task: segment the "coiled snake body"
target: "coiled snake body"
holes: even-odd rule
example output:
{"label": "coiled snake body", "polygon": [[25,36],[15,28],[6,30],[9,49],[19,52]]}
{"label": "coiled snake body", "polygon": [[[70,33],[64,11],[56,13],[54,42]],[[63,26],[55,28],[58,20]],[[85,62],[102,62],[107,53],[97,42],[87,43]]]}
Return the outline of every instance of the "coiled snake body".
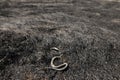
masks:
{"label": "coiled snake body", "polygon": [[[64,63],[59,65],[54,65],[54,61],[57,59],[60,59],[62,55],[62,54],[59,56],[57,56],[53,57],[51,61],[51,65],[52,69],[57,70],[59,71],[64,70],[68,67],[68,63]],[[51,49],[54,50],[58,51],[59,49],[54,47],[54,48]]]}
{"label": "coiled snake body", "polygon": [[56,56],[54,57],[53,57],[51,61],[51,65],[52,69],[59,70],[60,71],[66,69],[68,65],[68,63],[64,63],[56,66],[55,64],[54,66],[54,62],[56,58],[57,59],[61,58],[61,56]]}

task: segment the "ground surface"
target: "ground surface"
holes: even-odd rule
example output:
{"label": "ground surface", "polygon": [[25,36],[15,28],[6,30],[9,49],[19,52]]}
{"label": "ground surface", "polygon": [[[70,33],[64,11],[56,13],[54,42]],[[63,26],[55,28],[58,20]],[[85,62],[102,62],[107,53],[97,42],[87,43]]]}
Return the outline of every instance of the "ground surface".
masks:
{"label": "ground surface", "polygon": [[[70,3],[24,3],[4,2],[0,3],[0,60],[0,80],[119,80],[120,78],[120,5],[119,0],[114,1],[110,0],[77,0]],[[66,70],[62,71],[57,71],[50,68],[50,61],[55,55],[59,55],[58,53],[50,50],[51,47],[56,47],[60,49],[60,51],[63,55],[62,58],[63,62],[68,62],[69,66]]]}

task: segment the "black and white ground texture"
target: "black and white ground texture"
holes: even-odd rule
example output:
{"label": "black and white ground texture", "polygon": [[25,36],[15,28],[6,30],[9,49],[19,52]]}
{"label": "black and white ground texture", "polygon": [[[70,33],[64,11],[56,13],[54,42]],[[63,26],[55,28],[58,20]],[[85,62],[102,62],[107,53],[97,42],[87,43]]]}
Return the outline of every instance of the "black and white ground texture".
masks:
{"label": "black and white ground texture", "polygon": [[[120,80],[120,0],[71,0],[53,1],[55,0],[50,1],[50,0],[46,1],[36,0],[38,1],[33,0],[29,1],[30,0],[12,0],[1,1],[0,4],[0,80]],[[51,68],[50,62],[53,57],[60,54],[58,52],[51,50],[52,46],[58,48],[60,53],[63,54],[61,60],[57,60],[54,64],[58,64],[60,61],[68,63],[68,68],[62,71],[57,71]]]}

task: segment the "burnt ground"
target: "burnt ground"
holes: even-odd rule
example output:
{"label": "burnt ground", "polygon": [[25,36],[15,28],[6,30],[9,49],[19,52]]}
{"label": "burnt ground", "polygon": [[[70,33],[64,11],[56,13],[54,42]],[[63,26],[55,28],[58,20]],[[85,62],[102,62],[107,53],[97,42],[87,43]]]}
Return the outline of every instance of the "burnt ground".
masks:
{"label": "burnt ground", "polygon": [[[115,1],[89,0],[77,0],[70,3],[40,3],[28,2],[30,3],[8,2],[0,3],[0,60],[0,80],[119,80],[120,78],[120,3]],[[50,50],[51,47],[56,47],[60,49],[60,51],[63,55],[62,58],[63,62],[67,62],[69,65],[67,69],[63,71],[57,71],[50,68],[50,61],[55,55],[59,55],[58,53]]]}

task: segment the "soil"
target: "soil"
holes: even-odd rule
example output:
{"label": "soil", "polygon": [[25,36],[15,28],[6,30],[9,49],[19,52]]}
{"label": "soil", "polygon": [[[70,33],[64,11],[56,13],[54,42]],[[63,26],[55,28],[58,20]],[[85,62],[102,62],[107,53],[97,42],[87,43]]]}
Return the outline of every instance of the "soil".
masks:
{"label": "soil", "polygon": [[[119,80],[120,78],[120,4],[119,0],[80,0],[75,0],[71,2],[54,3],[56,2],[33,2],[35,1],[29,2],[22,2],[8,1],[0,2],[0,80]],[[63,54],[62,58],[62,62],[68,63],[68,68],[62,71],[57,71],[53,69],[50,64],[52,58],[61,54]],[[58,48],[60,53],[59,53],[50,49],[54,47]]]}

